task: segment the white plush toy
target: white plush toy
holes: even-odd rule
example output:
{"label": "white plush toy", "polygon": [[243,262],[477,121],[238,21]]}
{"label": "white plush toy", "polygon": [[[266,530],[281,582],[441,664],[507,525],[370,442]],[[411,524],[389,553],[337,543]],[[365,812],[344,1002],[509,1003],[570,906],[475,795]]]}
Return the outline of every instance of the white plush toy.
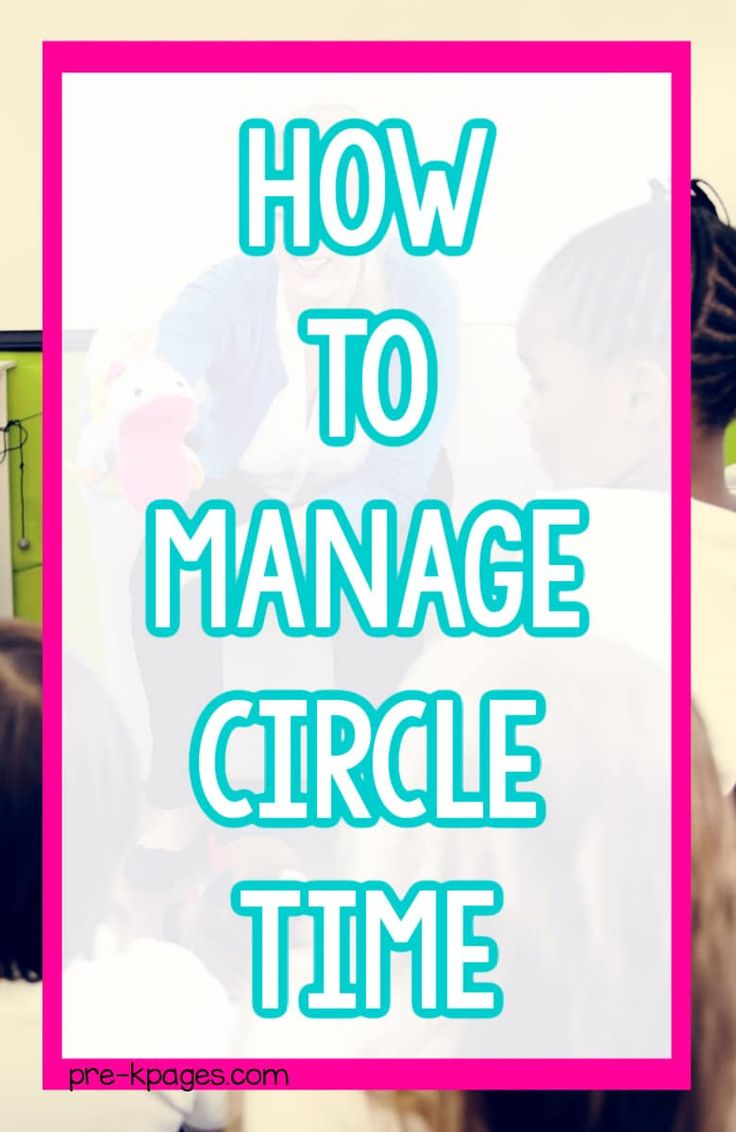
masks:
{"label": "white plush toy", "polygon": [[184,441],[196,418],[196,399],[190,386],[169,364],[156,358],[125,355],[125,343],[118,343],[118,357],[111,356],[109,341],[104,351],[96,340],[90,350],[88,366],[94,415],[82,435],[77,462],[87,486],[102,481],[111,475],[122,493],[135,508],[141,510],[153,499],[166,498],[183,503],[201,478],[201,470],[195,455]]}

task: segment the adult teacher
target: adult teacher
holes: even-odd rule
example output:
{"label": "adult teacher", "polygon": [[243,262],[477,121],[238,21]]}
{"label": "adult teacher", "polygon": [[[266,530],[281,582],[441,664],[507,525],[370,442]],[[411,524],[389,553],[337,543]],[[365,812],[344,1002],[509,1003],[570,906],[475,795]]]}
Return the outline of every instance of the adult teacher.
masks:
{"label": "adult teacher", "polygon": [[[282,246],[263,259],[239,255],[219,263],[187,286],[159,320],[154,357],[204,394],[193,430],[187,440],[202,467],[203,483],[186,501],[189,514],[206,499],[228,498],[243,517],[258,499],[283,499],[296,513],[314,498],[338,500],[351,520],[358,522],[363,505],[373,499],[391,500],[402,517],[423,497],[450,498],[450,469],[442,445],[454,398],[459,368],[459,325],[454,287],[437,260],[411,256],[387,238],[379,248],[363,256],[340,256],[321,246],[313,256],[293,257]],[[421,436],[406,446],[379,446],[357,430],[353,442],[336,449],[321,442],[318,425],[318,349],[300,340],[296,323],[304,309],[358,307],[376,312],[399,308],[410,310],[424,322],[435,344],[439,388],[433,417]],[[199,587],[193,583],[182,587],[181,628],[172,639],[153,638],[145,629],[143,591],[143,552],[133,571],[133,630],[137,657],[149,705],[152,747],[148,795],[151,806],[172,816],[191,801],[185,756],[200,708],[223,689],[223,641],[205,636],[199,627]],[[336,686],[356,689],[378,700],[394,691],[418,648],[417,640],[369,639],[347,618],[333,643]],[[147,877],[160,871],[165,884],[171,863],[159,855],[144,864]],[[176,849],[180,839],[168,819],[158,848]],[[401,377],[396,350],[388,370],[392,396]]]}

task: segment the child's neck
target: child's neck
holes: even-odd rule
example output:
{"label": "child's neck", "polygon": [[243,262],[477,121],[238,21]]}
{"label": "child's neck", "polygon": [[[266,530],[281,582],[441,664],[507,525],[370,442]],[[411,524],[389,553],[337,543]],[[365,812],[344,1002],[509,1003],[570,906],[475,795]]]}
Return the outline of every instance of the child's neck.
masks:
{"label": "child's neck", "polygon": [[713,505],[736,511],[736,498],[727,488],[724,475],[724,431],[706,431],[694,424],[692,435],[692,494],[693,498]]}

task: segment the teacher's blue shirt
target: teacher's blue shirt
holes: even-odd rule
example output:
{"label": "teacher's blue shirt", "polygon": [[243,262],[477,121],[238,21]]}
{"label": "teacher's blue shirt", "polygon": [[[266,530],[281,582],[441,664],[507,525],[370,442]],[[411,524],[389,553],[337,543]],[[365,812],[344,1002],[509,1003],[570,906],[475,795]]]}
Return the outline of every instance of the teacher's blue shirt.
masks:
{"label": "teacher's blue shirt", "polygon": [[[277,340],[277,292],[279,271],[276,258],[236,256],[213,267],[185,288],[159,322],[156,353],[194,385],[203,379],[208,390],[191,441],[208,476],[219,479],[234,470],[270,405],[288,380]],[[413,504],[424,493],[440,452],[457,385],[459,366],[459,335],[457,305],[453,284],[438,261],[408,256],[399,246],[385,245],[384,274],[391,307],[408,310],[423,319],[433,339],[437,355],[438,393],[433,418],[420,438],[406,446],[388,447],[373,443],[362,466],[336,487],[333,495],[352,513],[371,499],[391,499],[400,507]]]}

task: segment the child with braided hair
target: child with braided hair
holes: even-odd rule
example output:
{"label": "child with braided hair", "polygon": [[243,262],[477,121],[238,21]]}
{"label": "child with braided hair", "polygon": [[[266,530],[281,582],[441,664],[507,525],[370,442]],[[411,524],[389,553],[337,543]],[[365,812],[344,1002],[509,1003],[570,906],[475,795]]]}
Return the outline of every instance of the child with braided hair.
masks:
{"label": "child with braided hair", "polygon": [[555,488],[663,491],[668,485],[669,431],[666,425],[669,397],[670,336],[670,201],[664,187],[653,181],[650,200],[606,218],[570,238],[543,267],[531,287],[517,323],[517,351],[530,379],[526,415],[532,447]]}
{"label": "child with braided hair", "polygon": [[694,499],[730,510],[736,510],[736,500],[728,489],[724,469],[724,437],[726,428],[736,416],[736,230],[719,218],[715,205],[704,189],[702,182],[693,181],[691,193],[692,271],[692,396],[693,400],[692,481]]}
{"label": "child with braided hair", "polygon": [[736,783],[736,721],[733,710],[732,677],[727,658],[736,638],[736,497],[729,489],[729,469],[724,469],[724,441],[726,428],[736,416],[736,230],[721,219],[702,182],[695,181],[691,193],[692,269],[692,546],[692,655],[693,695],[708,728],[723,791],[731,791]]}
{"label": "child with braided hair", "polygon": [[[518,349],[531,378],[527,418],[533,447],[556,489],[596,492],[597,529],[616,536],[641,539],[635,571],[662,569],[657,548],[668,535],[663,505],[669,478],[669,364],[670,360],[669,239],[671,219],[668,194],[654,183],[651,201],[608,218],[570,239],[542,269],[527,299],[518,326]],[[693,182],[691,193],[692,257],[693,693],[708,728],[723,790],[730,791],[736,783],[736,726],[727,651],[736,639],[736,499],[729,489],[729,470],[724,468],[724,435],[736,412],[736,230],[721,218],[702,182]],[[651,602],[642,602],[636,620],[647,640],[663,642],[660,619],[648,628]],[[654,590],[634,574],[627,581],[627,604]],[[616,495],[626,521],[616,514]]]}

